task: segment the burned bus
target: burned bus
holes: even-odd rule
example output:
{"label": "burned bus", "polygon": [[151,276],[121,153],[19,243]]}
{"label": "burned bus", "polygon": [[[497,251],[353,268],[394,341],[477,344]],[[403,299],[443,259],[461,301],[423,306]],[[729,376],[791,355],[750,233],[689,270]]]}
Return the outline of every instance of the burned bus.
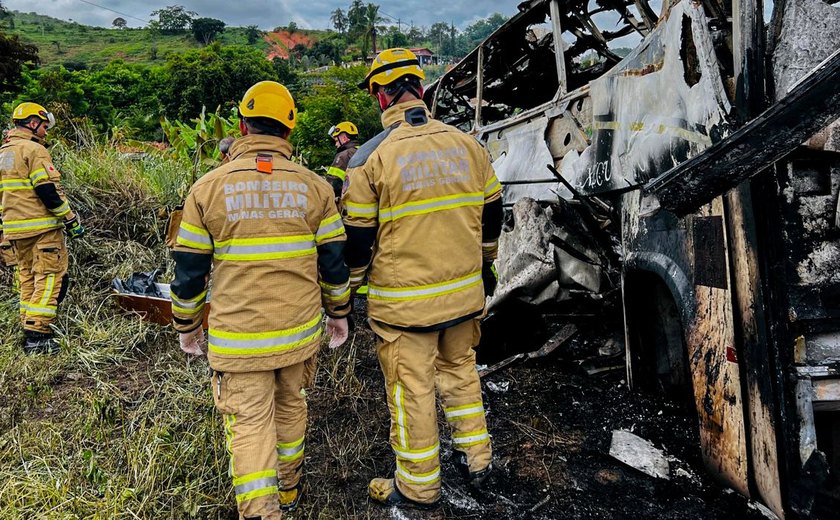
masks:
{"label": "burned bus", "polygon": [[[635,387],[687,394],[697,411],[702,457],[708,469],[732,488],[761,502],[781,517],[808,517],[816,498],[837,502],[840,462],[840,124],[840,7],[823,0],[776,0],[773,6],[757,0],[530,0],[519,4],[519,12],[428,89],[425,98],[435,117],[474,134],[489,150],[514,221],[501,240],[499,290],[490,305],[515,297],[537,305],[583,291],[597,298],[616,290],[623,304],[628,383]],[[563,224],[569,210],[577,215],[575,226]]]}

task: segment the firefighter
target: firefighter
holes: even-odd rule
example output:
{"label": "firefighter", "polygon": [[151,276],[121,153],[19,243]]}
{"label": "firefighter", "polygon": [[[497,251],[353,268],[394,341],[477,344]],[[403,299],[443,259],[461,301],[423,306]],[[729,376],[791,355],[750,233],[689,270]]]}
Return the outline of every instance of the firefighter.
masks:
{"label": "firefighter", "polygon": [[[211,385],[216,407],[223,416],[230,467],[240,518],[280,519],[280,509],[292,510],[300,499],[307,410],[303,391],[324,331],[323,314],[327,312],[326,331],[332,337],[331,346],[337,346],[346,339],[349,307],[349,272],[343,260],[345,233],[329,184],[316,174],[291,161],[292,147],[287,139],[297,120],[294,98],[282,84],[263,80],[247,90],[239,106],[241,137],[230,146],[230,161],[205,175],[193,185],[186,200],[175,250],[175,279],[171,286],[174,327],[180,334],[181,349],[197,355],[206,348],[213,373]],[[202,322],[212,262],[212,300],[206,344]]]}
{"label": "firefighter", "polygon": [[332,186],[335,194],[336,200],[340,200],[345,182],[347,165],[359,147],[358,140],[358,130],[355,124],[349,121],[345,121],[331,127],[329,131],[329,136],[333,139],[337,152],[332,164],[327,171],[327,179]]}
{"label": "firefighter", "polygon": [[361,86],[376,98],[382,113],[383,131],[360,148],[349,164],[345,222],[348,238],[346,259],[351,272],[351,289],[358,287],[366,273],[369,277],[368,304],[369,323],[377,336],[377,354],[384,374],[388,407],[391,413],[390,443],[397,459],[393,478],[374,478],[369,485],[370,498],[387,505],[428,508],[434,506],[440,497],[439,439],[435,409],[436,383],[451,432],[456,464],[471,485],[478,488],[492,471],[492,454],[473,348],[480,339],[479,319],[484,310],[485,295],[493,290],[495,280],[492,270],[502,223],[501,187],[493,171],[488,154],[472,136],[432,119],[422,99],[424,74],[415,55],[406,49],[387,49],[377,56]]}
{"label": "firefighter", "polygon": [[68,286],[68,252],[64,231],[73,239],[83,237],[85,230],[76,214],[71,210],[60,184],[60,175],[44,145],[46,134],[55,124],[54,116],[38,103],[25,102],[14,108],[12,115],[14,125],[0,149],[0,190],[2,197],[3,240],[0,246],[7,264],[16,265],[20,292],[20,317],[24,333],[24,354],[56,354],[60,348],[51,327],[55,320],[58,306],[65,297]]}

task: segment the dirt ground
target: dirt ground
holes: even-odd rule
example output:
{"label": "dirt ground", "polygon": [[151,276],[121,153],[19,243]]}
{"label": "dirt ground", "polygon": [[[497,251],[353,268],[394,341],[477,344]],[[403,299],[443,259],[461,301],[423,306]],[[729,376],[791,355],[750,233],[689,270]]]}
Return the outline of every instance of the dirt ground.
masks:
{"label": "dirt ground", "polygon": [[[352,342],[342,354],[329,354],[322,362],[316,385],[310,396],[310,428],[307,443],[305,498],[291,518],[458,518],[462,519],[651,518],[670,519],[765,518],[756,505],[720,485],[704,472],[699,454],[696,421],[685,407],[658,397],[630,393],[624,383],[624,369],[612,369],[590,377],[583,369],[595,361],[604,366],[622,365],[621,353],[604,359],[597,350],[615,339],[617,328],[601,325],[580,327],[582,331],[549,356],[505,368],[482,379],[496,468],[485,494],[470,493],[453,466],[451,444],[442,414],[438,414],[442,438],[443,502],[434,512],[400,511],[368,503],[365,485],[373,477],[390,475],[394,464],[388,443],[388,414],[384,399],[383,381],[373,349],[373,336],[369,330],[358,326]],[[670,460],[671,480],[657,480],[626,466],[609,456],[610,436],[615,429],[628,429],[664,450]],[[484,345],[479,349],[481,361],[495,361],[500,355],[480,351],[496,347]]]}

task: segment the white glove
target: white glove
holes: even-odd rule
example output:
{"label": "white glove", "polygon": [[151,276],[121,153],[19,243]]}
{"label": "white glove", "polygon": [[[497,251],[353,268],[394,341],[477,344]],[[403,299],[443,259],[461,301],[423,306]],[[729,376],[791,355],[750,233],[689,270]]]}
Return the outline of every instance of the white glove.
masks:
{"label": "white glove", "polygon": [[195,356],[202,356],[206,355],[207,345],[203,329],[200,326],[193,331],[186,333],[180,333],[179,336],[180,347],[183,352]]}
{"label": "white glove", "polygon": [[329,348],[334,349],[344,344],[348,338],[349,332],[349,328],[347,318],[334,318],[328,317],[326,321],[326,332],[330,337]]}

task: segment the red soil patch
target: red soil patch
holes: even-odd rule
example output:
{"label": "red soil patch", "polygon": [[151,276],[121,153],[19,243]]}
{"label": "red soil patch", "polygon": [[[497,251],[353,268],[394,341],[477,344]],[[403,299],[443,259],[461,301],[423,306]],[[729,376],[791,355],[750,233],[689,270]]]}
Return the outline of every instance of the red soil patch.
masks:
{"label": "red soil patch", "polygon": [[267,54],[269,61],[277,57],[285,59],[289,58],[290,52],[296,45],[301,44],[307,47],[311,47],[316,41],[302,32],[289,33],[288,31],[268,32],[264,37],[265,40],[271,47]]}

